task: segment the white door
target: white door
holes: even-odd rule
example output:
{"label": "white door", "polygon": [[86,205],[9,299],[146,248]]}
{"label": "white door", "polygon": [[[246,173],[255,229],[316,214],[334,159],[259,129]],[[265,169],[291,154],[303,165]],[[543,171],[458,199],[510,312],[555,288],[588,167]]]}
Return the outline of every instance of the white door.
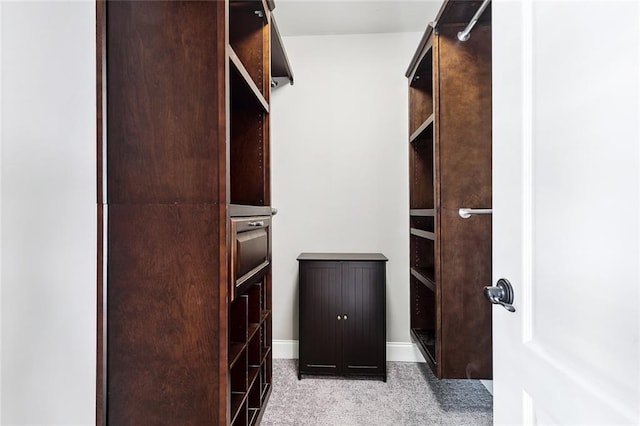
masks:
{"label": "white door", "polygon": [[636,1],[492,1],[493,52],[493,145],[494,149],[493,176],[493,279],[507,278],[515,288],[514,314],[495,304],[493,308],[494,369],[494,420],[496,424],[640,424],[640,293],[640,151],[639,67],[640,47],[640,2]]}

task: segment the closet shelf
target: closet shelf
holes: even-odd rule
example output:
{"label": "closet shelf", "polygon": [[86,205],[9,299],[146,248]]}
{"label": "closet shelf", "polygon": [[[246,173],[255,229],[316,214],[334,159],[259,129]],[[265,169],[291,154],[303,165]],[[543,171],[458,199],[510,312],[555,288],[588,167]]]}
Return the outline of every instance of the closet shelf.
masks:
{"label": "closet shelf", "polygon": [[287,82],[292,85],[294,84],[294,76],[285,50],[283,46],[281,37],[274,16],[271,16],[271,39],[272,43],[271,58],[271,67],[272,87],[279,87]]}
{"label": "closet shelf", "polygon": [[[423,136],[428,136],[427,139],[433,139],[433,130],[434,114],[430,114],[430,115],[412,134],[409,140],[411,144],[418,139],[425,137]],[[429,135],[426,133],[431,129],[431,134]]]}
{"label": "closet shelf", "polygon": [[260,91],[258,87],[238,56],[231,46],[227,46],[227,51],[232,70],[235,70],[238,75],[244,83],[246,88],[251,92],[255,100],[266,113],[269,113],[269,105],[265,98]]}
{"label": "closet shelf", "polygon": [[410,216],[419,217],[435,217],[436,213],[436,209],[410,209]]}
{"label": "closet shelf", "polygon": [[435,272],[433,268],[424,268],[412,267],[410,270],[412,276],[413,276],[428,288],[434,292],[436,291],[436,287]]}
{"label": "closet shelf", "polygon": [[415,340],[419,349],[428,363],[435,367],[437,365],[436,348],[436,340],[435,331],[416,328],[412,328],[411,333]]}
{"label": "closet shelf", "polygon": [[426,231],[415,228],[410,228],[410,234],[418,237],[423,238],[430,240],[435,241],[435,233],[433,232]]}

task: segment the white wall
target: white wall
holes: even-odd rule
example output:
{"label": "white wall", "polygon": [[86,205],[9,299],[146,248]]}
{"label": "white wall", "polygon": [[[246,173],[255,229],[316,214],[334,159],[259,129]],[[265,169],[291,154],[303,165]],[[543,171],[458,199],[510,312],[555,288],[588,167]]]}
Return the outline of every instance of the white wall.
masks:
{"label": "white wall", "polygon": [[278,88],[272,92],[271,134],[272,164],[272,203],[280,211],[274,219],[273,255],[273,338],[280,340],[296,340],[298,336],[297,279],[297,255],[302,252],[381,252],[389,258],[387,269],[387,342],[410,342],[409,332],[408,147],[408,88],[404,74],[422,34],[418,33],[284,37],[284,42],[295,76],[295,85]]}
{"label": "white wall", "polygon": [[1,423],[5,425],[18,424],[93,424],[95,419],[96,233],[95,102],[95,7],[93,2],[3,2],[1,16],[1,167],[0,287],[1,293]]}

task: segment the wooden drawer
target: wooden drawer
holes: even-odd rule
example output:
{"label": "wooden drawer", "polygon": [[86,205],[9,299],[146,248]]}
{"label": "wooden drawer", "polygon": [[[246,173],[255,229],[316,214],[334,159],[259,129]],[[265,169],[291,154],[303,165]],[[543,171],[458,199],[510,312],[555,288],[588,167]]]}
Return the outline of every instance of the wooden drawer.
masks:
{"label": "wooden drawer", "polygon": [[231,218],[231,233],[232,237],[231,258],[231,281],[230,297],[233,301],[236,296],[243,293],[246,287],[262,277],[270,264],[271,256],[271,216],[257,216],[255,217],[243,217]]}

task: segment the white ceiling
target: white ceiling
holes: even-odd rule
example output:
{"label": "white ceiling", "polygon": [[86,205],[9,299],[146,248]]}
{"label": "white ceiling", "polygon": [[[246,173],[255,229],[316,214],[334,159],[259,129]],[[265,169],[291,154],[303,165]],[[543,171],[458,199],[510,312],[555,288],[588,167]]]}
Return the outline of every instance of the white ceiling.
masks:
{"label": "white ceiling", "polygon": [[275,0],[276,6],[274,13],[281,36],[382,33],[399,32],[423,32],[430,21],[434,19],[444,0]]}

